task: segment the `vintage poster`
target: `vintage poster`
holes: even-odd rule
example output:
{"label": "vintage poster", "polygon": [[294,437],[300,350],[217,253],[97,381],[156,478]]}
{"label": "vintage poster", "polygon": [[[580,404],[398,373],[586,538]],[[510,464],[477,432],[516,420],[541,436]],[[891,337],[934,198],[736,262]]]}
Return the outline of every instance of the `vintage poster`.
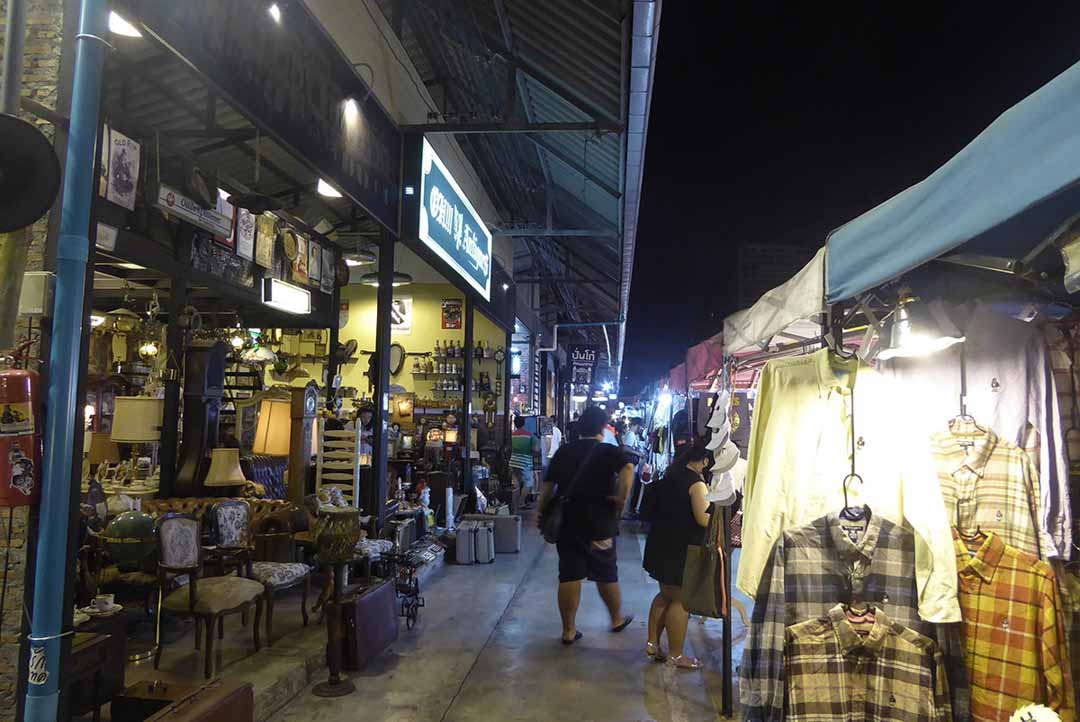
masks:
{"label": "vintage poster", "polygon": [[313,285],[320,285],[317,283],[321,278],[322,267],[321,263],[322,251],[321,245],[312,239],[309,244],[308,276]]}
{"label": "vintage poster", "polygon": [[441,329],[457,330],[462,328],[462,316],[463,303],[461,299],[444,299],[442,302],[442,312]]}
{"label": "vintage poster", "polygon": [[296,232],[295,236],[296,248],[296,255],[292,266],[293,280],[297,283],[306,285],[309,279],[308,274],[308,238]]}
{"label": "vintage poster", "polygon": [[395,297],[392,302],[391,311],[391,333],[401,335],[410,335],[412,326],[413,316],[413,297]]}
{"label": "vintage poster", "polygon": [[321,271],[320,290],[325,293],[329,294],[333,293],[336,278],[337,274],[334,265],[334,254],[325,248],[321,260]]}
{"label": "vintage poster", "polygon": [[258,217],[256,225],[257,229],[255,243],[255,255],[254,260],[257,265],[266,268],[271,268],[273,264],[273,249],[277,234],[277,219],[273,214],[263,213]]}
{"label": "vintage poster", "polygon": [[246,209],[237,209],[235,230],[236,250],[237,255],[249,261],[254,260],[254,253],[256,229],[256,220],[254,215]]}
{"label": "vintage poster", "polygon": [[108,150],[107,183],[106,198],[111,201],[129,210],[134,210],[140,159],[140,147],[138,142],[107,126]]}

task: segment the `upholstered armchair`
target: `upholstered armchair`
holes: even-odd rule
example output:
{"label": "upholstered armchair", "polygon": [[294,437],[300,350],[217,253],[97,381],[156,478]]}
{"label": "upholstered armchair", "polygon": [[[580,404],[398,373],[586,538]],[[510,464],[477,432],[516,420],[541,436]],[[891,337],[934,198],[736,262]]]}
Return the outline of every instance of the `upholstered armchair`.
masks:
{"label": "upholstered armchair", "polygon": [[243,500],[231,499],[218,502],[211,507],[208,513],[208,518],[212,531],[213,545],[205,550],[208,559],[217,564],[220,576],[224,576],[235,567],[239,575],[252,577],[252,562],[253,544],[251,532],[252,515],[249,503]]}
{"label": "upholstered armchair", "polygon": [[[164,598],[158,609],[158,614],[166,613],[195,619],[195,645],[198,650],[201,627],[205,627],[205,678],[210,679],[213,675],[214,629],[216,625],[219,639],[224,635],[223,618],[227,615],[246,611],[255,606],[255,623],[253,627],[253,639],[256,651],[260,648],[259,632],[264,591],[263,584],[245,577],[216,577],[202,578],[203,557],[200,522],[191,515],[171,513],[159,518],[156,527],[158,542],[158,585]],[[179,581],[186,576],[187,584],[167,594],[169,583]],[[158,668],[164,645],[160,641],[154,659],[154,668]]]}

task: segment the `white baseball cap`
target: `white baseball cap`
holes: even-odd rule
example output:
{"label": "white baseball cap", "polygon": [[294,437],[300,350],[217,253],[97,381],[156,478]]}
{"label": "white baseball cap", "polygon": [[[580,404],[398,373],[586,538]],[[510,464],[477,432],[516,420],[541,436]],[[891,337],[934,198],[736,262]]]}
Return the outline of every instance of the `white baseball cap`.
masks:
{"label": "white baseball cap", "polygon": [[738,447],[727,438],[718,452],[714,454],[714,462],[713,469],[722,472],[728,471],[734,467],[740,457],[740,453]]}
{"label": "white baseball cap", "polygon": [[710,439],[705,448],[710,451],[715,451],[727,442],[728,442],[730,434],[725,430],[714,430]]}

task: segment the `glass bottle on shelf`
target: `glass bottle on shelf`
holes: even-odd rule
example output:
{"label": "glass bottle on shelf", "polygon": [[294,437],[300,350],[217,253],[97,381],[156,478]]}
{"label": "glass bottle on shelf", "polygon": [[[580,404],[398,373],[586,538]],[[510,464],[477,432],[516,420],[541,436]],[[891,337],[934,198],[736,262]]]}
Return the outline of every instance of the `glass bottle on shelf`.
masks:
{"label": "glass bottle on shelf", "polygon": [[484,344],[483,354],[483,358],[487,359],[492,357],[492,352],[490,344],[490,340],[486,340]]}
{"label": "glass bottle on shelf", "polygon": [[447,358],[453,358],[454,354],[453,342],[450,340],[444,341],[445,354]]}
{"label": "glass bottle on shelf", "polygon": [[420,357],[414,357],[414,362],[412,368],[412,374],[418,374],[422,373],[420,362]]}
{"label": "glass bottle on shelf", "polygon": [[437,341],[436,339],[434,349],[434,355],[436,358],[441,357],[442,353],[438,339]]}
{"label": "glass bottle on shelf", "polygon": [[483,347],[482,343],[478,339],[474,353],[474,359],[482,359],[484,355],[483,354]]}

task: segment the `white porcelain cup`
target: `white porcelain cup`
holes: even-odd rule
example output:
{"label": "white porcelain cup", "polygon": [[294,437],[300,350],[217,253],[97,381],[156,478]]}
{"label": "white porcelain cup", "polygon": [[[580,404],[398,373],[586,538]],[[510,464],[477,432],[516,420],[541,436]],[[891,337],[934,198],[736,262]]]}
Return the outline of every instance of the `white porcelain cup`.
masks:
{"label": "white porcelain cup", "polygon": [[92,605],[97,611],[106,611],[110,609],[114,606],[114,594],[102,594],[94,597]]}

